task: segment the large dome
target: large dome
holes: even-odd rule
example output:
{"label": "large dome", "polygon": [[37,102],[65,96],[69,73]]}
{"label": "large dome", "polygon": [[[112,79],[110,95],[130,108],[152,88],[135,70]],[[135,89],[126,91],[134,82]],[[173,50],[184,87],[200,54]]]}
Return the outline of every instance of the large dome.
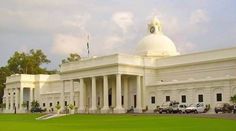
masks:
{"label": "large dome", "polygon": [[179,55],[179,54],[176,49],[175,45],[171,39],[170,39],[161,32],[161,28],[160,23],[155,17],[150,24],[149,23],[148,28],[150,32],[150,34],[149,34],[142,39],[139,43],[136,49],[136,53],[139,55],[144,56],[163,57]]}

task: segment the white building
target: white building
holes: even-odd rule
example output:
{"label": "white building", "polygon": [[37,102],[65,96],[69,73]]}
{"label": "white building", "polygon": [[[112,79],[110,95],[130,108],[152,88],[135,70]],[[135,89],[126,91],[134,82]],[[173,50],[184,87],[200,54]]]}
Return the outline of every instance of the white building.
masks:
{"label": "white building", "polygon": [[[162,33],[160,23],[155,17],[148,26],[149,34],[142,39],[138,45],[136,51],[137,55],[115,54],[106,56],[89,58],[83,59],[77,62],[66,63],[61,66],[59,74],[51,75],[28,75],[24,74],[18,75],[13,75],[7,78],[3,99],[6,104],[6,108],[5,112],[13,112],[15,107],[18,112],[24,112],[22,105],[23,102],[29,103],[34,100],[38,101],[41,107],[49,109],[54,108],[59,103],[63,109],[67,105],[71,104],[75,105],[80,113],[90,112],[91,113],[125,113],[131,106],[135,107],[135,112],[142,112],[142,109],[148,107],[148,112],[153,112],[157,105],[161,105],[164,102],[173,100],[188,104],[202,102],[209,104],[213,107],[220,102],[229,102],[230,96],[236,94],[236,48],[223,49],[184,55],[180,55],[177,51],[174,43],[166,36]],[[30,103],[27,107],[30,108]]]}

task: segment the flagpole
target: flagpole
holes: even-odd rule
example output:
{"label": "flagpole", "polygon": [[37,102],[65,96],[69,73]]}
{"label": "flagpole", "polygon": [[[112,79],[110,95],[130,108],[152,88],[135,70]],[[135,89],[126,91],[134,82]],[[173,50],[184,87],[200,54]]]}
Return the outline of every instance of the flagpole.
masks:
{"label": "flagpole", "polygon": [[90,56],[89,43],[89,36],[88,34],[87,41],[87,48],[88,58]]}

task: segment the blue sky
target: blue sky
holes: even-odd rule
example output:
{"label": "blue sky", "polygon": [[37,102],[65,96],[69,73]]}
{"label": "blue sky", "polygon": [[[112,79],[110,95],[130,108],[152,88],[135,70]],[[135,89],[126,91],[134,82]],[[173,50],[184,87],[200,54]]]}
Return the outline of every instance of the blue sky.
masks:
{"label": "blue sky", "polygon": [[231,47],[236,47],[236,0],[156,0],[135,0],[131,1],[117,0],[31,0],[1,0],[0,3],[0,66],[5,65],[10,56],[16,51],[27,51],[31,49],[42,49],[47,55],[52,62],[47,67],[51,69],[56,69],[63,58],[64,58],[70,53],[79,53],[82,57],[86,57],[86,45],[87,35],[90,34],[90,40],[91,55],[100,56],[119,52],[126,53],[134,53],[136,47],[138,43],[147,33],[147,25],[151,18],[155,16],[161,21],[164,33],[174,41],[178,50],[182,54]]}

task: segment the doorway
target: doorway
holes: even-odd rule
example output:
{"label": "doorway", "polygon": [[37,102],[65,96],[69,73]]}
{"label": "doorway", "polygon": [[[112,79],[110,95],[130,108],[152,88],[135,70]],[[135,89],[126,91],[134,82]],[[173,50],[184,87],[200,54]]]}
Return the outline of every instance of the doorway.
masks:
{"label": "doorway", "polygon": [[136,101],[137,98],[135,94],[134,97],[134,108],[136,108],[137,100]]}

